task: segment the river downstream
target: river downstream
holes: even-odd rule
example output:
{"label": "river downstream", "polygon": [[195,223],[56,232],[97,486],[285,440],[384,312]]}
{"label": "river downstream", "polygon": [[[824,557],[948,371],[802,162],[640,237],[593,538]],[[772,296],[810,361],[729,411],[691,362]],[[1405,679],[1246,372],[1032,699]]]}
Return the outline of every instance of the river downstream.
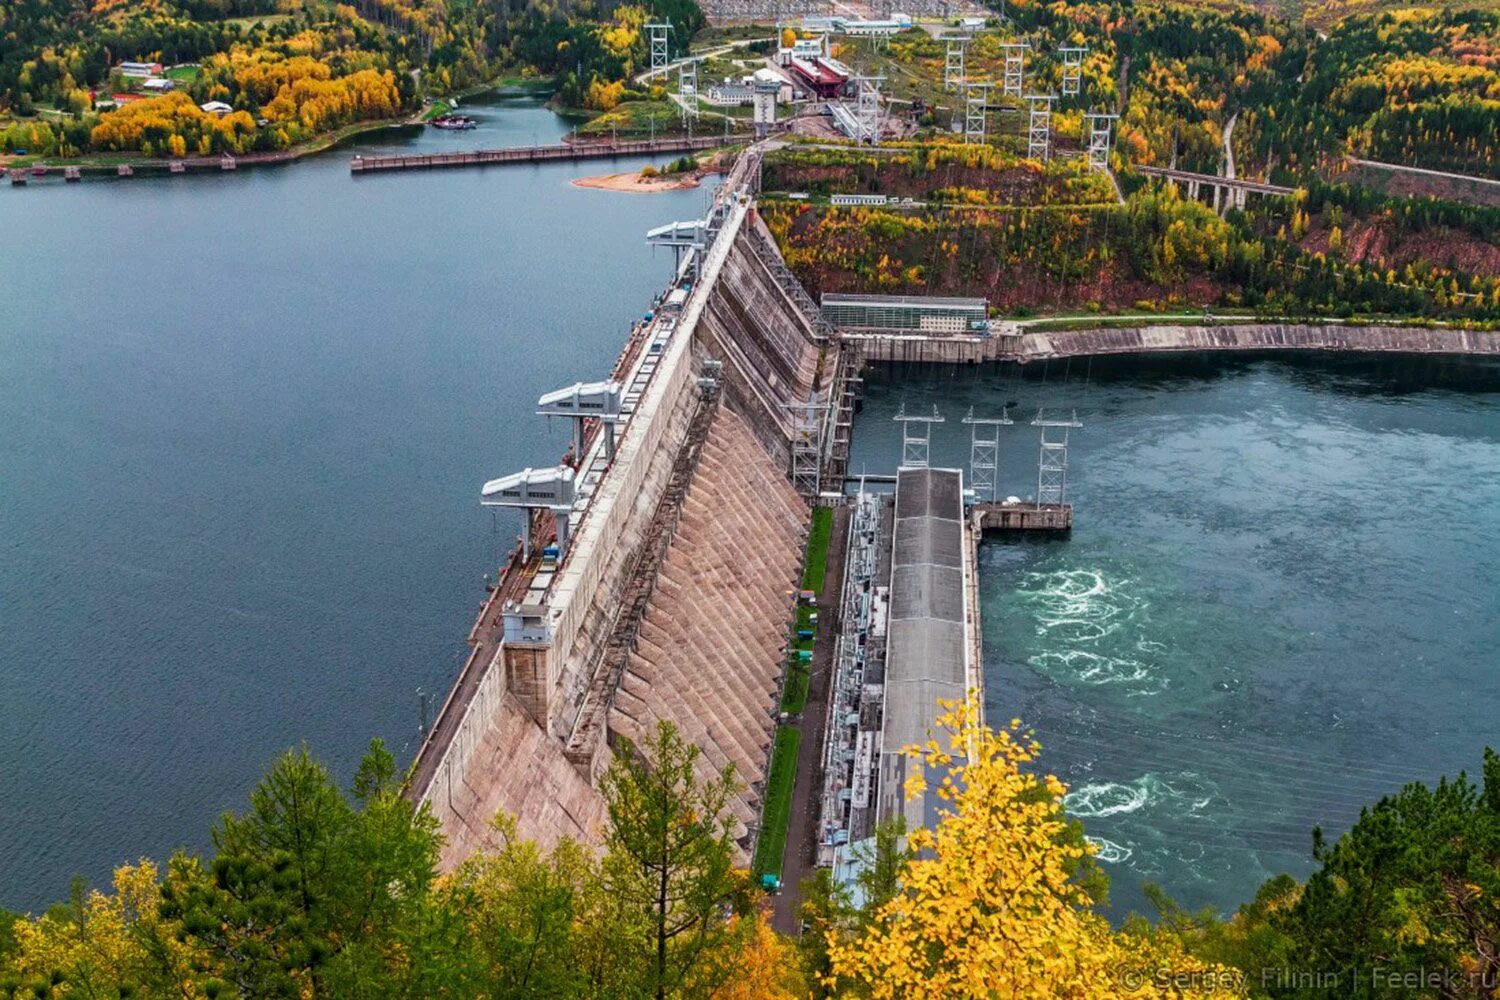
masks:
{"label": "river downstream", "polygon": [[415,748],[420,687],[439,703],[466,655],[464,640],[492,570],[517,527],[478,508],[478,488],[486,478],[559,459],[571,430],[530,413],[540,392],[607,373],[635,318],[670,277],[671,256],[643,244],[647,227],[702,213],[704,190],[633,196],[573,188],[571,178],[644,163],[609,161],[351,178],[346,161],[351,152],[413,152],[556,141],[570,126],[530,97],[466,101],[481,128],[460,134],[419,127],[375,132],[333,154],[231,174],[44,183],[0,191],[0,301],[0,703],[1,907],[37,909],[66,896],[72,874],[101,885],[115,864],[207,845],[209,827],[221,810],[244,807],[249,789],[277,752],[303,740],[346,781],[368,739],[380,735],[404,762]]}
{"label": "river downstream", "polygon": [[1495,672],[1500,641],[1500,517],[1500,364],[1490,360],[1188,355],[1035,365],[1028,368],[893,368],[873,374],[856,433],[852,471],[888,472],[900,445],[891,417],[902,402],[920,413],[936,404],[949,421],[934,432],[932,463],[968,467],[968,428],[958,422],[971,404],[983,416],[1010,400],[1019,425],[1002,429],[1001,494],[1035,495],[1038,434],[1027,422],[1041,405],[1074,409],[1085,425],[1071,436],[1070,498],[1076,526],[1068,539],[988,542],[979,553],[988,713],[995,719],[1022,718],[1043,744],[1042,764],[1071,786],[1067,806],[1097,842],[1113,882],[1113,912],[1146,909],[1141,883],[1157,882],[1184,905],[1231,911],[1272,874],[1310,872],[1310,830],[1319,823],[1333,837],[1350,827],[1360,808],[1407,782],[1478,769],[1500,708]]}

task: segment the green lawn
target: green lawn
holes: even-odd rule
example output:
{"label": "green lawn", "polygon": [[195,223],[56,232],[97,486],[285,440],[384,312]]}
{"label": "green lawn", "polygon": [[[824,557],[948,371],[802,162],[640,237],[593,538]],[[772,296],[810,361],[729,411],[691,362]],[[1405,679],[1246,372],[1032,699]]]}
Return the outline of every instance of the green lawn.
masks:
{"label": "green lawn", "polygon": [[830,544],[833,522],[833,509],[828,507],[817,507],[813,512],[803,579],[803,589],[817,591],[821,590],[826,572],[827,552]]}
{"label": "green lawn", "polygon": [[179,66],[168,69],[165,73],[166,77],[179,83],[188,84],[195,80],[199,72],[199,67],[195,65],[191,66]]}
{"label": "green lawn", "polygon": [[[826,565],[833,524],[833,512],[832,508],[818,507],[813,512],[801,588],[816,592],[821,591],[826,574]],[[797,654],[801,652],[812,652],[815,646],[815,637],[811,639],[794,638],[787,668],[788,673],[781,700],[781,712],[797,714],[805,710],[810,680],[810,663],[802,663]],[[795,619],[797,631],[808,630],[819,631],[811,620],[816,608],[798,604]]]}
{"label": "green lawn", "polygon": [[752,872],[757,876],[768,873],[780,877],[790,817],[791,801],[801,734],[795,727],[783,726],[777,729],[765,791],[762,818],[763,824],[757,843]]}

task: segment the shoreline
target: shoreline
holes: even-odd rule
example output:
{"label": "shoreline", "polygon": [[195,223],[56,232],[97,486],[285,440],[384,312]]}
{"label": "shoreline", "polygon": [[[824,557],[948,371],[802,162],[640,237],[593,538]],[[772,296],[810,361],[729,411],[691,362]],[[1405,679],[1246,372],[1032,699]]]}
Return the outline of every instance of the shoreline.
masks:
{"label": "shoreline", "polygon": [[[333,150],[343,143],[364,134],[390,128],[401,128],[426,125],[426,117],[432,106],[428,104],[411,113],[389,118],[369,119],[352,123],[280,150],[232,155],[237,166],[275,165],[295,162],[303,158]],[[136,151],[109,151],[74,157],[54,158],[0,154],[0,170],[23,169],[44,166],[50,170],[77,166],[81,171],[113,173],[122,165],[142,170],[169,170],[172,158],[146,157]],[[550,84],[532,86],[509,75],[434,99],[434,103],[465,98],[492,91],[499,92],[532,93],[550,88]],[[207,157],[191,156],[180,158],[183,162],[206,160],[219,161],[223,154],[214,154]]]}
{"label": "shoreline", "polygon": [[647,179],[637,171],[614,173],[576,178],[569,181],[572,186],[580,188],[638,194],[650,194],[697,188],[702,182],[696,171],[677,175],[668,175]]}

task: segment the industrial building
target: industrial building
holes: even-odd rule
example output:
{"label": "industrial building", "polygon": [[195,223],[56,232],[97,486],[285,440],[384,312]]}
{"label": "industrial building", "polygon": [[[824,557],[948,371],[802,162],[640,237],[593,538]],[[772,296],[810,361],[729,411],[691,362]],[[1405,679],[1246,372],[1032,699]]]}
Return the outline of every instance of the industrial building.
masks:
{"label": "industrial building", "polygon": [[842,329],[911,330],[931,333],[962,333],[987,329],[988,303],[982,298],[824,294],[821,301],[822,311],[833,326]]}
{"label": "industrial building", "polygon": [[834,98],[842,95],[853,75],[851,70],[842,63],[831,58],[820,57],[813,59],[792,58],[787,66],[797,83],[818,98]]}

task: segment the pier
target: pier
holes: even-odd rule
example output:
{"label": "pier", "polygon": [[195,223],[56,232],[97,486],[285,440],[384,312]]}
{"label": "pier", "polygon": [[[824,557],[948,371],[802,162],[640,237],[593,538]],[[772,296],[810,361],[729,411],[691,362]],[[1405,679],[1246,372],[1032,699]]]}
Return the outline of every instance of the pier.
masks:
{"label": "pier", "polygon": [[567,143],[444,153],[376,156],[355,155],[350,162],[351,173],[433,169],[595,159],[692,152],[726,145],[727,137],[714,135],[631,141],[616,141],[592,143]]}

